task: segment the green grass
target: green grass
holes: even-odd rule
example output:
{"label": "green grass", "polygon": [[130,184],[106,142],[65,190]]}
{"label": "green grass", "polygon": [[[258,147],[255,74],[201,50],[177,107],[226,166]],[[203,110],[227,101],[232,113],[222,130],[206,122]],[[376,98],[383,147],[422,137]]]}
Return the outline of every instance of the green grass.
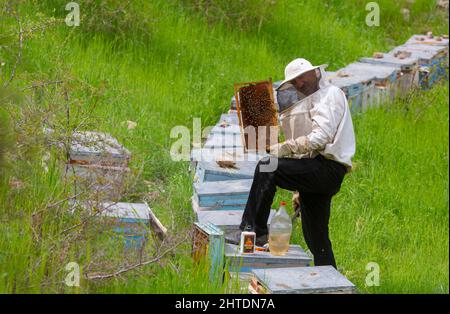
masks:
{"label": "green grass", "polygon": [[[429,30],[439,33],[447,32],[449,22],[444,14],[433,10],[434,1],[416,1],[411,5],[406,2],[378,1],[381,9],[381,26],[370,28],[365,25],[365,1],[330,1],[279,1],[261,27],[252,25],[242,30],[219,23],[209,23],[199,14],[178,6],[176,1],[134,1],[126,13],[115,20],[124,32],[114,34],[98,25],[81,24],[80,28],[69,28],[61,22],[25,41],[22,59],[12,85],[19,89],[35,82],[72,79],[65,86],[70,92],[72,126],[87,118],[86,128],[110,132],[133,153],[131,168],[136,173],[143,171],[131,199],[143,199],[154,193],[149,203],[173,234],[185,234],[193,220],[190,202],[192,190],[187,164],[170,160],[169,148],[174,141],[169,135],[172,127],[183,124],[191,129],[193,116],[202,118],[202,126],[212,125],[228,108],[234,82],[259,80],[271,77],[275,80],[282,79],[285,65],[295,57],[305,57],[315,64],[328,63],[333,70],[357,59],[402,43],[412,34]],[[341,271],[355,283],[362,293],[448,293],[448,81],[415,96],[407,101],[390,104],[354,117],[357,146],[355,171],[346,178],[341,191],[334,199],[330,228],[337,261]],[[66,214],[66,205],[45,213],[41,241],[36,241],[31,214],[53,202],[63,193],[57,166],[44,173],[40,157],[45,150],[39,131],[45,117],[63,126],[65,122],[65,105],[60,90],[49,88],[41,99],[33,93],[34,109],[18,101],[17,105],[5,104],[21,130],[13,126],[16,141],[24,144],[11,150],[18,159],[7,163],[0,185],[1,222],[0,227],[0,292],[76,292],[185,293],[222,292],[227,290],[209,283],[204,268],[194,266],[189,255],[190,247],[187,243],[160,263],[146,266],[121,277],[94,283],[85,281],[76,289],[60,284],[66,273],[62,265],[74,259],[84,266],[99,257],[97,241],[78,241],[66,251],[54,238],[75,219]],[[18,8],[26,27],[50,16],[64,18],[64,1],[26,1]],[[379,263],[381,271],[381,286],[365,287],[366,265],[369,261]],[[8,78],[16,55],[0,49],[0,60],[6,63],[1,73],[3,79]],[[112,242],[103,248],[119,265],[123,259]],[[17,25],[10,16],[0,28],[6,35]],[[20,191],[10,187],[10,176],[20,179],[25,185]],[[399,12],[402,7],[411,7],[411,22],[405,22]],[[293,241],[304,245],[300,227],[296,224]],[[129,131],[123,123],[127,120],[137,121],[137,128]],[[290,198],[290,193],[279,191],[276,201]],[[141,19],[148,18],[144,31]],[[153,182],[148,188],[142,180]]]}

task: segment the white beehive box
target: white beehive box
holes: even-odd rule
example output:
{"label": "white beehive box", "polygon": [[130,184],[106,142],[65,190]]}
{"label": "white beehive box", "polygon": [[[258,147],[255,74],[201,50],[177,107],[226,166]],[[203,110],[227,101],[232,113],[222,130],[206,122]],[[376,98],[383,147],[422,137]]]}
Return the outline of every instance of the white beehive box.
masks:
{"label": "white beehive box", "polygon": [[86,164],[97,164],[109,166],[127,166],[131,155],[129,151],[118,142],[117,140],[106,133],[86,131],[81,132],[74,132],[72,139],[69,154],[71,163]]}
{"label": "white beehive box", "polygon": [[251,293],[266,294],[349,294],[356,293],[356,286],[331,266],[315,266],[313,267],[274,268],[272,269],[258,269],[252,270],[254,277],[249,287]]}

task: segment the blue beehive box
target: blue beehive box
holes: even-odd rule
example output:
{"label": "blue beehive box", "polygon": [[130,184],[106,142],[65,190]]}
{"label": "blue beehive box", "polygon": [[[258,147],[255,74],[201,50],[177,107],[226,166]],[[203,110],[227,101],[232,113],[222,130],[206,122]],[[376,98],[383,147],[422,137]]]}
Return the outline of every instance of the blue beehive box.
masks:
{"label": "blue beehive box", "polygon": [[191,150],[190,157],[190,171],[195,173],[197,170],[197,166],[199,162],[210,162],[220,160],[236,160],[243,161],[248,160],[252,161],[252,156],[245,153],[243,147],[227,147],[225,148],[220,147],[216,148],[195,148]]}
{"label": "blue beehive box", "polygon": [[360,79],[357,77],[339,77],[337,72],[327,72],[327,80],[332,84],[342,89],[347,97],[349,107],[351,112],[355,113],[361,111],[362,107],[362,101],[364,86]]}
{"label": "blue beehive box", "polygon": [[196,222],[194,225],[192,243],[192,255],[195,261],[199,261],[202,257],[206,257],[208,262],[210,263],[210,280],[218,279],[220,282],[222,277],[224,258],[224,246],[225,242],[224,237],[224,232],[212,223],[202,223]]}
{"label": "blue beehive box", "polygon": [[376,64],[376,65],[380,64],[395,67],[399,69],[401,73],[398,80],[397,89],[397,96],[403,97],[407,95],[411,89],[413,89],[419,86],[418,82],[419,74],[418,72],[419,68],[418,62],[418,58],[412,56],[404,58],[397,57],[390,53],[380,53],[381,58],[375,57],[364,57],[359,60],[364,63]]}
{"label": "blue beehive box", "polygon": [[446,76],[446,57],[447,55],[446,48],[442,46],[423,45],[415,44],[409,44],[394,48],[391,52],[394,54],[405,53],[411,54],[413,57],[417,57],[419,62],[419,85],[423,88],[429,88],[442,77]]}
{"label": "blue beehive box", "polygon": [[253,161],[234,161],[235,164],[233,168],[226,168],[220,167],[216,161],[204,162],[199,162],[197,166],[196,177],[195,179],[200,182],[209,181],[222,181],[229,180],[248,179],[252,179],[258,162],[257,160]]}
{"label": "blue beehive box", "polygon": [[331,266],[315,266],[313,267],[274,268],[270,269],[256,269],[252,271],[253,277],[249,286],[249,292],[256,294],[351,294],[356,293],[356,286],[344,276]]}
{"label": "blue beehive box", "polygon": [[202,182],[194,183],[194,191],[193,200],[194,210],[243,210],[246,204],[253,179],[244,179],[242,180],[233,180],[209,182]]}
{"label": "blue beehive box", "polygon": [[214,133],[209,135],[204,145],[204,148],[243,148],[243,145],[242,136],[240,133],[236,134],[214,134]]}
{"label": "blue beehive box", "polygon": [[100,213],[100,216],[112,221],[114,227],[114,231],[124,237],[126,242],[125,244],[127,248],[140,248],[145,242],[150,232],[150,226],[152,214],[150,207],[145,203],[129,203],[119,202],[117,203],[103,203]]}
{"label": "blue beehive box", "polygon": [[361,83],[362,87],[361,96],[360,98],[361,102],[359,105],[360,109],[358,110],[364,111],[368,107],[372,106],[375,99],[375,83],[374,81],[375,77],[374,73],[369,72],[355,66],[348,66],[341,69],[336,72],[337,78],[331,78],[335,84],[340,84],[338,78],[348,78],[356,81]]}
{"label": "blue beehive box", "polygon": [[287,253],[282,256],[277,256],[273,255],[269,252],[257,251],[251,254],[243,254],[239,252],[239,246],[227,243],[225,246],[225,255],[229,272],[239,272],[248,273],[256,269],[278,268],[299,267],[304,267],[309,266],[312,260],[310,256],[298,245],[290,245]]}
{"label": "blue beehive box", "polygon": [[399,74],[400,70],[396,67],[384,65],[379,64],[377,65],[366,63],[359,62],[355,62],[348,65],[341,70],[356,75],[369,77],[374,83],[373,89],[373,93],[371,95],[371,101],[366,104],[376,106],[387,101],[394,100],[396,91],[397,78]]}

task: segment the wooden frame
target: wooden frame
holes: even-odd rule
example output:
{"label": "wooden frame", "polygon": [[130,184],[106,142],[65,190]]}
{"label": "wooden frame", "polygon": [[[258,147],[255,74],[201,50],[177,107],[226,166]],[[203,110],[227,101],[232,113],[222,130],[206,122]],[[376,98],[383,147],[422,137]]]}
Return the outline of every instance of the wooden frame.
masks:
{"label": "wooden frame", "polygon": [[[244,151],[247,152],[254,149],[249,149],[244,130],[248,125],[244,125],[242,114],[240,99],[239,95],[240,91],[243,87],[253,86],[266,84],[266,87],[268,91],[271,102],[271,106],[275,113],[272,118],[272,125],[266,125],[266,127],[275,126],[277,130],[276,136],[278,137],[278,130],[279,126],[278,121],[278,111],[275,105],[272,83],[272,79],[270,77],[268,80],[262,81],[249,82],[237,83],[234,84],[234,93],[236,101],[236,108],[240,127],[241,131],[241,135],[244,146]],[[258,130],[256,130],[256,141],[254,150],[261,151],[261,150],[258,146],[258,137],[257,139]],[[266,137],[266,147],[264,147],[264,151],[267,151],[268,141]],[[253,127],[259,127],[258,125]]]}

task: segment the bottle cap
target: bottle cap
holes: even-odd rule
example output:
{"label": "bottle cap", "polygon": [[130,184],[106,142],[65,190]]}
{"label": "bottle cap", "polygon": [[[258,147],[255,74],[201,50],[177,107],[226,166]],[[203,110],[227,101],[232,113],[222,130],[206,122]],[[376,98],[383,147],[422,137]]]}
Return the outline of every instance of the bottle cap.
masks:
{"label": "bottle cap", "polygon": [[280,204],[280,206],[286,206],[286,202],[285,201],[281,201]]}

